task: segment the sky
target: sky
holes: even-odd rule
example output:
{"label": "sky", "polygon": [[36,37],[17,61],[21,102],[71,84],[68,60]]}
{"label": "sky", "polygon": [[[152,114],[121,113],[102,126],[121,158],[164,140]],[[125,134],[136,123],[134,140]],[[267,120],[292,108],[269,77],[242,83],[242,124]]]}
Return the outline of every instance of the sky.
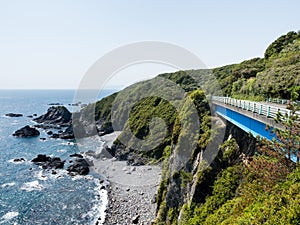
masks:
{"label": "sky", "polygon": [[[101,57],[118,47],[140,41],[162,41],[180,46],[196,54],[208,68],[212,68],[233,63],[256,57],[262,57],[269,44],[280,36],[292,30],[296,31],[300,30],[300,1],[295,0],[285,1],[281,0],[265,1],[260,0],[244,1],[189,0],[185,1],[167,0],[162,1],[154,0],[112,0],[108,1],[92,0],[0,0],[0,89],[76,89],[80,84],[81,80],[90,67]],[[172,67],[159,65],[139,65],[119,72],[106,84],[107,88],[113,88],[123,86],[161,73],[175,71]]]}

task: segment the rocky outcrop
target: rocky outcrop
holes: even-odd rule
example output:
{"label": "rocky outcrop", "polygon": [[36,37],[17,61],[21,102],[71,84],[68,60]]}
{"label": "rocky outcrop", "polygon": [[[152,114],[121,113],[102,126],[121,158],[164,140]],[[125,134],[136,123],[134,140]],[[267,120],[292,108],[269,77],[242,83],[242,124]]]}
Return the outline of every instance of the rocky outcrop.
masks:
{"label": "rocky outcrop", "polygon": [[22,117],[23,115],[23,114],[9,113],[7,114],[5,114],[5,116],[10,117]]}
{"label": "rocky outcrop", "polygon": [[53,106],[48,109],[47,113],[39,117],[34,119],[35,122],[40,123],[56,125],[63,126],[68,126],[71,124],[72,118],[72,114],[66,107],[62,106]]}
{"label": "rocky outcrop", "polygon": [[71,154],[70,157],[73,157],[82,158],[84,157],[80,154],[76,153],[75,154]]}
{"label": "rocky outcrop", "polygon": [[74,163],[67,168],[67,172],[68,171],[70,175],[74,176],[75,175],[87,175],[89,172],[90,171],[89,168],[90,165],[89,164],[86,160],[82,158],[77,158],[79,159],[76,159]]}
{"label": "rocky outcrop", "polygon": [[13,136],[20,137],[26,137],[24,138],[31,137],[35,137],[40,135],[40,132],[35,128],[31,127],[27,125],[27,126],[24,127],[16,131],[13,135]]}
{"label": "rocky outcrop", "polygon": [[67,127],[67,129],[59,134],[58,133],[59,138],[64,139],[74,139],[75,136],[74,135],[73,129],[72,125],[71,125]]}
{"label": "rocky outcrop", "polygon": [[50,156],[46,156],[46,155],[39,154],[38,156],[31,161],[32,162],[37,165],[42,166],[43,169],[63,169],[65,161],[62,161],[60,158],[56,157],[51,158]]}
{"label": "rocky outcrop", "polygon": [[50,103],[47,105],[54,106],[59,106],[64,104],[58,103]]}
{"label": "rocky outcrop", "polygon": [[27,161],[23,158],[17,158],[12,161],[14,162],[23,162]]}

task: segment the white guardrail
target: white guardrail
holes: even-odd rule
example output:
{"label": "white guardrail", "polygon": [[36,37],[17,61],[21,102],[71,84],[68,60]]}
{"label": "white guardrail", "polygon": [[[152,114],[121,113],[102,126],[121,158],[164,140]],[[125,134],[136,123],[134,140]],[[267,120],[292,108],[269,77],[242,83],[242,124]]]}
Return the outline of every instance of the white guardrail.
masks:
{"label": "white guardrail", "polygon": [[[245,100],[241,100],[228,97],[214,96],[212,98],[213,101],[217,101],[223,103],[227,105],[233,106],[248,111],[271,118],[276,118],[278,112],[279,112],[283,115],[291,116],[291,110],[284,108],[277,107],[270,105],[257,102],[254,102]],[[300,115],[300,112],[297,112],[298,115]]]}

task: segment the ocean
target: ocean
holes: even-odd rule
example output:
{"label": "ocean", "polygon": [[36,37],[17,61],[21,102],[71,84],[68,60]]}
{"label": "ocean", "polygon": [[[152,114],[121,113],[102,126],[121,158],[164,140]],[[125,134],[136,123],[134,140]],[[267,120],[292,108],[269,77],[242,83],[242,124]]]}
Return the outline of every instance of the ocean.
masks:
{"label": "ocean", "polygon": [[[83,148],[79,149],[74,141],[57,139],[49,139],[45,131],[40,129],[41,135],[35,138],[18,138],[11,136],[15,131],[26,125],[34,125],[33,119],[26,116],[36,114],[40,115],[45,113],[49,107],[48,103],[62,103],[72,111],[79,110],[75,108],[71,109],[69,104],[73,102],[75,90],[0,90],[0,199],[0,224],[94,224],[100,215],[103,222],[104,219],[104,212],[107,199],[107,194],[105,190],[100,190],[100,185],[99,181],[100,175],[91,173],[86,176],[80,176],[70,177],[65,170],[57,170],[57,174],[52,174],[52,170],[44,170],[30,162],[39,154],[44,154],[61,158],[66,161],[65,168],[69,165],[71,159],[68,155],[81,152]],[[4,116],[8,113],[20,113],[25,116],[14,118]],[[99,97],[99,99],[114,92],[114,90],[104,90]],[[13,162],[17,158],[24,158],[25,162]],[[39,139],[43,137],[47,139],[44,141]],[[88,147],[93,148],[92,144]]]}

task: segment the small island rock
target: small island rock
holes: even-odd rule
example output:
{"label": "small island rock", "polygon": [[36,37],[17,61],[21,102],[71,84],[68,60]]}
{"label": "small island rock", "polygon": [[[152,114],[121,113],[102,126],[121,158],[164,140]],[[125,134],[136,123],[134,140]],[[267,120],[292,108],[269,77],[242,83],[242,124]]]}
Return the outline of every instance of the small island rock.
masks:
{"label": "small island rock", "polygon": [[7,114],[5,114],[5,116],[10,117],[22,117],[23,115],[23,114],[9,113]]}
{"label": "small island rock", "polygon": [[40,135],[40,132],[35,128],[31,127],[27,125],[27,126],[24,127],[14,132],[13,136],[20,137],[35,137]]}

